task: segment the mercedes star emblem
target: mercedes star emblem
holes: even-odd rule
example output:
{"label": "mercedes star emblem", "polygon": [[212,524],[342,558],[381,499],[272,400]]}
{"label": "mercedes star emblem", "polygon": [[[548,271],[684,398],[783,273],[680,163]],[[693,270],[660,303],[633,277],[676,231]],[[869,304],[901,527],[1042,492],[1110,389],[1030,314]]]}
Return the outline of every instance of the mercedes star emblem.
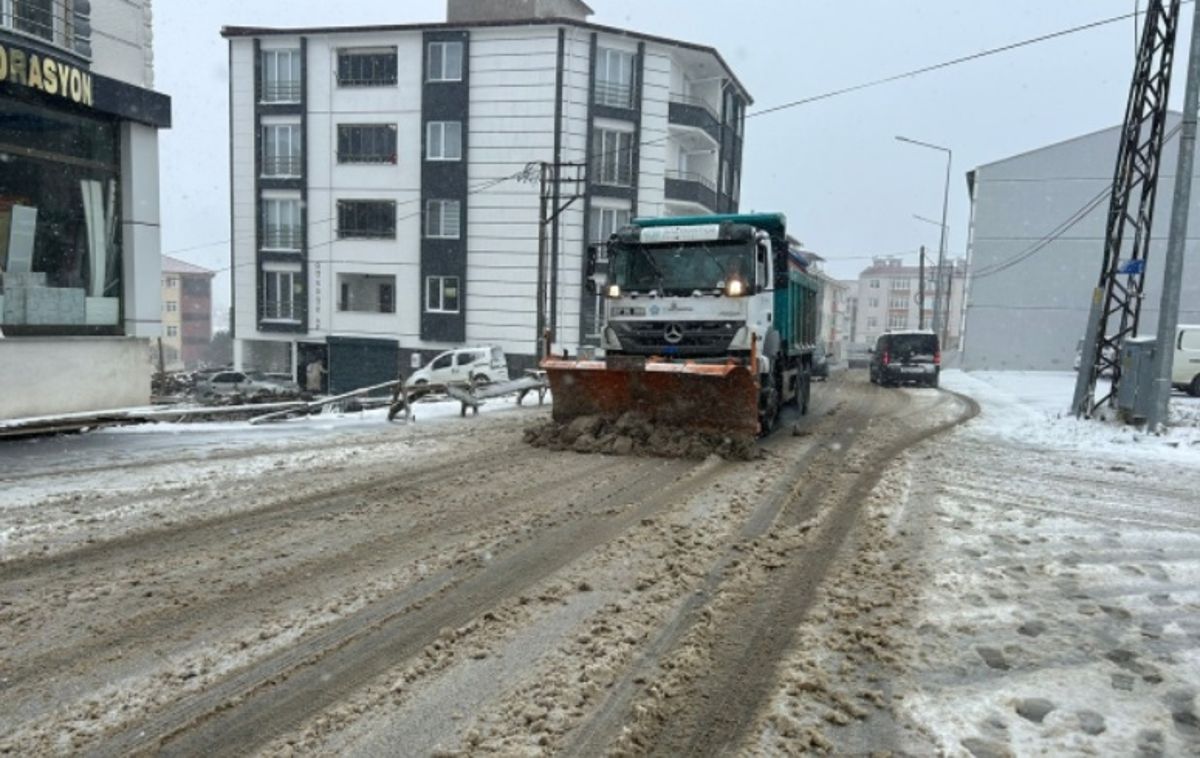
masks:
{"label": "mercedes star emblem", "polygon": [[677,344],[683,339],[683,329],[679,323],[670,323],[664,331],[664,337],[667,342],[671,344]]}

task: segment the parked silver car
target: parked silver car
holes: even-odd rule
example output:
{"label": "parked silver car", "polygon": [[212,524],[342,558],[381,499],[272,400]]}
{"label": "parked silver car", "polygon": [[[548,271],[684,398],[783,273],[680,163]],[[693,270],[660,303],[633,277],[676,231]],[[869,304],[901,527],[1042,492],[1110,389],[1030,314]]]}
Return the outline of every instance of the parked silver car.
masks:
{"label": "parked silver car", "polygon": [[225,395],[238,394],[249,397],[267,394],[279,394],[282,388],[276,383],[255,378],[252,373],[233,370],[227,370],[213,374],[206,378],[197,381],[196,389],[198,396]]}

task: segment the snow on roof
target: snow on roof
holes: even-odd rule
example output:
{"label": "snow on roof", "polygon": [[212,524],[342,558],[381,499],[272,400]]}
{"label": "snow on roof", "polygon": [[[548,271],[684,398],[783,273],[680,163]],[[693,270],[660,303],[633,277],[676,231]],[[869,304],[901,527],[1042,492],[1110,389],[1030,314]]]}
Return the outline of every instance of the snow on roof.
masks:
{"label": "snow on roof", "polygon": [[172,273],[213,276],[215,272],[209,269],[193,264],[166,255],[162,255],[162,271],[165,273]]}

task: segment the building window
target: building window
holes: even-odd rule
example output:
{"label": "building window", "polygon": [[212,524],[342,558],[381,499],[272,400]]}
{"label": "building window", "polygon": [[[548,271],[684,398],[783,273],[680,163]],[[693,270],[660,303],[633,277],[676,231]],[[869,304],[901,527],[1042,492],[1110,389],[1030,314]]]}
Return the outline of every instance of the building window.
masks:
{"label": "building window", "polygon": [[454,161],[461,160],[462,155],[461,144],[461,122],[455,121],[432,121],[427,124],[426,141],[426,159],[431,160],[439,160]]}
{"label": "building window", "polygon": [[426,311],[438,313],[459,313],[459,278],[452,276],[431,276],[426,278]]}
{"label": "building window", "polygon": [[299,49],[262,50],[262,102],[299,102],[301,95],[301,58]]}
{"label": "building window", "polygon": [[395,276],[360,274],[338,274],[339,291],[338,310],[343,312],[388,313],[395,313]]}
{"label": "building window", "polygon": [[874,289],[880,289],[880,280],[876,279],[870,279],[869,282],[869,288]]}
{"label": "building window", "polygon": [[599,48],[597,52],[594,87],[596,104],[622,108],[632,108],[633,88],[633,55],[628,52],[604,48]]}
{"label": "building window", "polygon": [[594,207],[591,212],[590,239],[592,243],[602,243],[607,242],[611,235],[629,223],[631,214],[629,209],[598,208]]}
{"label": "building window", "polygon": [[53,110],[0,95],[0,268],[0,329],[7,337],[28,334],[120,334],[123,292],[121,193],[117,122],[68,112],[56,106]]}
{"label": "building window", "polygon": [[632,133],[603,129],[596,129],[594,139],[593,153],[595,164],[593,168],[594,182],[598,184],[628,187],[632,185],[633,163],[633,154]]}
{"label": "building window", "polygon": [[337,60],[337,85],[346,87],[355,86],[369,87],[376,86],[389,86],[397,84],[397,53],[395,48],[367,49],[339,50]]}
{"label": "building window", "polygon": [[165,279],[165,286],[170,289],[175,289],[179,287],[179,281],[178,277],[170,276]]}
{"label": "building window", "polygon": [[463,46],[462,42],[431,42],[428,46],[427,71],[427,80],[431,82],[457,82],[462,80],[462,68]]}
{"label": "building window", "polygon": [[166,312],[178,312],[178,301],[168,300],[164,302],[164,308]]}
{"label": "building window", "polygon": [[263,270],[263,299],[261,313],[264,320],[300,321],[301,311],[299,299],[302,289],[300,274],[298,267]]}
{"label": "building window", "polygon": [[267,198],[262,201],[263,224],[262,243],[264,248],[269,249],[296,251],[300,250],[302,245],[302,229],[300,203],[299,199],[287,199]]}
{"label": "building window", "polygon": [[346,164],[368,163],[372,164],[385,163],[395,164],[397,160],[397,127],[392,124],[374,124],[370,125],[338,125],[337,159],[339,163]]}
{"label": "building window", "polygon": [[63,47],[68,47],[72,36],[72,15],[77,11],[61,0],[0,0],[0,25],[9,27]]}
{"label": "building window", "polygon": [[879,298],[873,297],[868,299],[868,306],[871,308],[875,308],[879,307]]}
{"label": "building window", "polygon": [[460,201],[456,200],[428,200],[426,204],[426,213],[425,236],[429,238],[458,239],[460,235],[461,218]]}
{"label": "building window", "polygon": [[178,326],[171,325],[166,327],[166,337],[178,337]]}
{"label": "building window", "polygon": [[905,278],[896,278],[891,280],[890,287],[893,290],[901,290],[905,291],[910,289],[911,283],[909,279]]}
{"label": "building window", "polygon": [[296,177],[301,175],[301,132],[299,124],[271,124],[263,126],[262,145],[262,175],[269,177],[277,177],[281,176]]}
{"label": "building window", "polygon": [[877,327],[877,317],[867,317],[867,329],[873,329]]}
{"label": "building window", "polygon": [[890,314],[888,320],[888,329],[902,329],[907,328],[908,320],[907,314]]}
{"label": "building window", "polygon": [[339,200],[337,204],[338,214],[338,239],[394,239],[396,235],[396,205],[394,201],[367,200]]}
{"label": "building window", "polygon": [[894,296],[889,299],[889,307],[893,309],[908,309],[908,299],[903,296]]}

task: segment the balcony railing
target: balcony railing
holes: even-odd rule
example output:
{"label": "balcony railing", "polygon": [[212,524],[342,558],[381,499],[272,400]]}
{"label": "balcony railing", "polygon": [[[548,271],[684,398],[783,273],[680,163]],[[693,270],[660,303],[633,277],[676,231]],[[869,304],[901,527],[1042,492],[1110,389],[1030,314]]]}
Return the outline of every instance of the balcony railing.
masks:
{"label": "balcony railing", "polygon": [[629,84],[595,81],[594,89],[595,104],[606,106],[628,109],[633,108],[633,87]]}
{"label": "balcony railing", "polygon": [[718,111],[713,104],[704,98],[680,93],[669,93],[669,102],[692,106],[700,109],[706,112],[715,122],[720,123],[720,116]]}
{"label": "balcony railing", "polygon": [[262,171],[264,177],[299,177],[302,172],[302,163],[300,155],[267,155],[263,158]]}
{"label": "balcony railing", "polygon": [[298,103],[301,98],[301,85],[299,81],[264,81],[262,91],[262,101],[268,103]]}
{"label": "balcony railing", "polygon": [[711,211],[717,211],[717,195],[714,182],[706,176],[698,173],[673,170],[667,170],[665,176],[665,194],[667,199],[694,203],[702,206]]}
{"label": "balcony railing", "polygon": [[303,307],[301,303],[294,300],[263,300],[260,305],[260,319],[265,320],[299,322],[303,316]]}
{"label": "balcony railing", "polygon": [[300,250],[303,241],[301,227],[289,225],[277,225],[267,224],[263,230],[263,247],[268,249],[291,250]]}
{"label": "balcony railing", "polygon": [[710,104],[702,99],[680,94],[670,94],[668,106],[668,122],[673,125],[695,128],[705,132],[714,143],[720,144],[722,128],[718,117]]}

